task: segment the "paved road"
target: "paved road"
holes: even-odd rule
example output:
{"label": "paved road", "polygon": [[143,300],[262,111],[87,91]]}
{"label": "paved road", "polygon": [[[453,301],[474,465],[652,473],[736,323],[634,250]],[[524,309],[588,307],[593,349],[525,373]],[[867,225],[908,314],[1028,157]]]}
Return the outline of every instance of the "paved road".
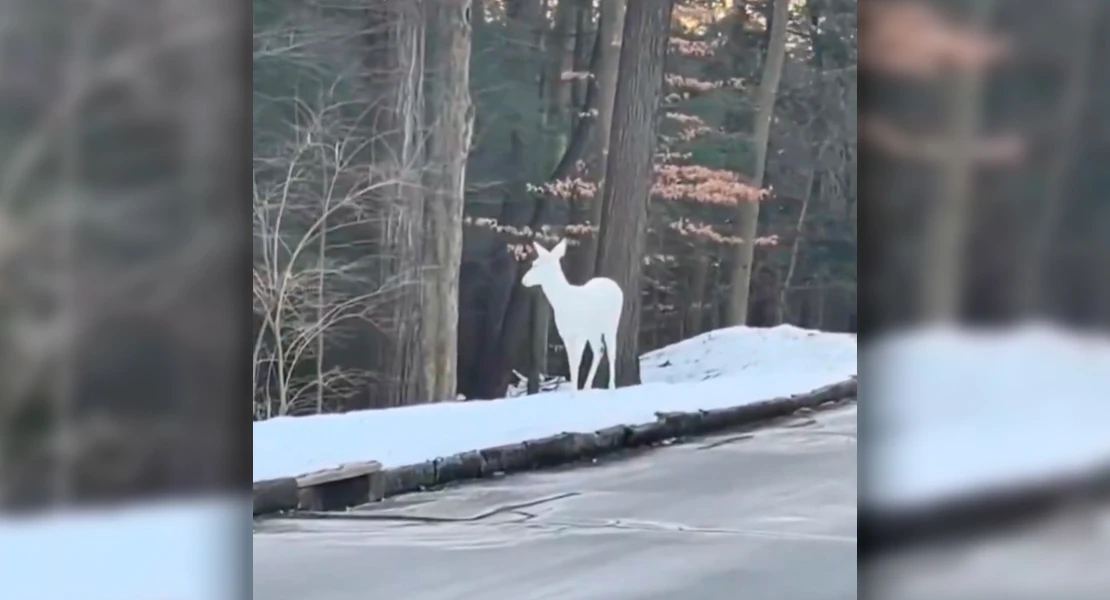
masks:
{"label": "paved road", "polygon": [[856,596],[856,409],[854,405],[759,431],[708,438],[582,468],[521,475],[383,502],[354,519],[274,520],[257,525],[254,537],[254,597],[261,600],[363,600],[367,598],[418,600],[674,600],[854,600]]}
{"label": "paved road", "polygon": [[1110,523],[1110,507],[1079,501],[1045,520],[1028,523],[1022,527],[969,539],[957,540],[937,546],[915,548],[885,556],[860,568],[871,596],[888,600],[1038,600],[1046,598],[1066,598],[1070,600],[1105,600],[1110,595]]}

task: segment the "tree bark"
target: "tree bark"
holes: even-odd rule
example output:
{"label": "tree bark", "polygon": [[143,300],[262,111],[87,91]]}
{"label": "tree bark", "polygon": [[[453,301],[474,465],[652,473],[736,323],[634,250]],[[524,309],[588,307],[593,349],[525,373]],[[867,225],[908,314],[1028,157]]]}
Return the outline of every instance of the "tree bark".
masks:
{"label": "tree bark", "polygon": [[707,302],[705,293],[709,268],[709,257],[695,248],[689,280],[688,299],[686,305],[683,332],[683,337],[687,338],[699,335],[702,331],[702,326],[704,319],[704,308]]}
{"label": "tree bark", "polygon": [[[591,33],[593,9],[593,4],[591,0],[575,0],[578,4],[576,12],[573,58],[573,70],[577,72],[588,71],[595,35]],[[574,106],[580,106],[584,103],[586,91],[589,84],[588,80],[576,80],[572,86],[572,102]]]}
{"label": "tree bark", "polygon": [[825,285],[817,289],[818,296],[816,314],[815,329],[824,330],[825,326],[825,318],[827,303],[827,291],[828,289]]}
{"label": "tree bark", "polygon": [[[934,202],[929,208],[925,228],[923,258],[921,300],[921,318],[926,321],[949,321],[958,319],[962,310],[965,253],[970,222],[975,170],[972,149],[976,142],[981,118],[980,112],[984,89],[983,75],[978,72],[964,71],[956,73],[949,89],[949,146],[942,159],[940,185]],[[985,25],[993,10],[993,0],[980,0],[975,7],[977,25]]]}
{"label": "tree bark", "polygon": [[[589,202],[586,220],[590,225],[599,226],[602,216],[602,199],[604,195],[605,179],[613,119],[614,105],[620,66],[626,8],[626,0],[608,0],[601,3],[596,51],[596,68],[592,73],[596,80],[597,100],[597,113],[596,132],[599,150],[591,162],[591,171],[598,182],[598,189],[595,198]],[[583,283],[594,276],[597,262],[598,244],[597,235],[585,237],[577,252],[571,251],[571,262],[574,279]]]}
{"label": "tree bark", "polygon": [[795,228],[795,235],[792,246],[787,270],[780,289],[776,319],[777,324],[790,322],[790,313],[788,301],[789,289],[792,283],[796,269],[804,228],[816,175],[816,165],[809,170],[807,179],[806,190],[799,216]]}
{"label": "tree bark", "polygon": [[383,0],[372,9],[366,64],[372,70],[370,76],[375,92],[373,127],[378,133],[371,150],[376,175],[389,184],[381,189],[380,199],[384,212],[383,247],[393,255],[382,279],[399,278],[405,283],[393,305],[392,318],[387,327],[386,348],[382,357],[382,377],[375,395],[375,407],[392,406],[427,402],[430,387],[423,361],[423,341],[420,324],[432,321],[419,279],[424,257],[424,201],[420,171],[423,165],[422,134],[425,24],[421,0]]}
{"label": "tree bark", "polygon": [[551,307],[541,293],[536,292],[530,305],[532,334],[529,349],[529,367],[526,374],[527,380],[527,386],[526,390],[529,395],[539,393],[542,376],[546,374],[548,341],[548,333],[551,317]]}
{"label": "tree bark", "polygon": [[606,184],[603,191],[601,229],[599,233],[597,273],[616,281],[625,294],[617,345],[617,386],[637,385],[640,381],[638,344],[641,302],[640,289],[647,224],[647,208],[653,177],[653,160],[673,0],[640,0],[627,7],[619,69],[620,75],[616,87],[610,148],[606,163]]}
{"label": "tree bark", "polygon": [[550,34],[547,46],[549,55],[547,77],[548,77],[545,121],[546,131],[554,138],[555,146],[546,152],[543,174],[549,173],[564,153],[569,137],[572,94],[572,81],[563,79],[563,73],[573,71],[575,64],[575,23],[578,5],[574,0],[561,0],[555,10],[555,22]]}
{"label": "tree bark", "polygon": [[[774,0],[773,15],[770,24],[769,42],[760,83],[756,95],[757,112],[753,126],[753,141],[755,148],[755,162],[752,175],[753,185],[762,188],[765,171],[776,97],[786,53],[785,45],[789,13],[789,0]],[[737,213],[738,235],[743,241],[735,246],[730,279],[731,287],[726,312],[726,325],[743,325],[747,323],[747,318],[755,243],[758,231],[759,211],[759,202],[740,202]]]}
{"label": "tree bark", "polygon": [[1045,266],[1048,262],[1051,242],[1056,234],[1065,200],[1069,172],[1074,166],[1073,162],[1079,142],[1077,137],[1089,97],[1091,59],[1098,34],[1099,10],[1105,10],[1105,4],[1083,4],[1077,19],[1076,39],[1067,84],[1064,91],[1060,109],[1059,149],[1051,159],[1043,200],[1036,214],[1035,225],[1031,235],[1025,240],[1022,249],[1026,257],[1019,276],[1016,294],[1022,316],[1029,317],[1038,310],[1045,308],[1046,277]]}
{"label": "tree bark", "polygon": [[426,285],[430,320],[424,324],[425,379],[430,383],[429,396],[433,401],[454,400],[457,389],[457,364],[459,305],[459,280],[462,258],[462,224],[464,203],[465,169],[470,145],[473,109],[469,92],[471,33],[469,18],[471,0],[427,0],[427,22],[431,32],[426,41],[426,62],[429,72],[426,98],[428,131],[427,166],[425,173],[426,203],[425,262],[428,267]]}

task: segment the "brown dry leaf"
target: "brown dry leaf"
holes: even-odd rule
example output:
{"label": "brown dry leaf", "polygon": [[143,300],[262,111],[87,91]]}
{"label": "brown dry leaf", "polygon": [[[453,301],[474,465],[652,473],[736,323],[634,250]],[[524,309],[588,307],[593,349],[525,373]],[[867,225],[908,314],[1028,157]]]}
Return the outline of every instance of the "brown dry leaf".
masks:
{"label": "brown dry leaf", "polygon": [[1010,56],[1012,49],[1009,43],[996,35],[952,22],[928,4],[912,0],[897,2],[866,2],[860,9],[861,17],[867,21],[859,45],[859,61],[865,67],[877,71],[918,79],[932,79],[948,70],[981,71]]}

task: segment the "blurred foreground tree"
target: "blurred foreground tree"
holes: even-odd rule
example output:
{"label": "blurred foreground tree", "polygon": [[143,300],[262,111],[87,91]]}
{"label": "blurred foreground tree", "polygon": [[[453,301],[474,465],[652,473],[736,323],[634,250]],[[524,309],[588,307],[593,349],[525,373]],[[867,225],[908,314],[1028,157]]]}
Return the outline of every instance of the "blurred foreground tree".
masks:
{"label": "blurred foreground tree", "polygon": [[863,111],[863,138],[873,167],[862,173],[869,207],[863,225],[875,242],[887,250],[862,257],[870,274],[862,303],[872,331],[922,320],[1000,322],[1033,315],[1048,316],[1080,325],[1110,324],[1110,285],[1104,284],[1110,208],[1102,199],[1106,120],[1095,107],[1110,87],[1099,59],[1106,56],[1110,12],[1104,2],[1079,2],[1047,5],[1026,0],[985,0],[958,4],[920,0],[864,3],[860,15],[869,22],[859,50],[872,102]]}

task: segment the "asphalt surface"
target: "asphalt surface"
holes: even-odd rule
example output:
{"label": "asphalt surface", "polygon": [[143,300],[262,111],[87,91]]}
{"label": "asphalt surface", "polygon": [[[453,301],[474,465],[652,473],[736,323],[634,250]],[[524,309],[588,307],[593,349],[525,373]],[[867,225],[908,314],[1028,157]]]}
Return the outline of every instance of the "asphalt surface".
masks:
{"label": "asphalt surface", "polygon": [[269,520],[257,524],[254,539],[254,597],[261,600],[339,600],[371,598],[417,600],[675,600],[848,600],[857,598],[856,521],[856,406],[852,405],[754,431],[710,437],[584,467],[519,475],[389,500],[351,514],[362,518]]}
{"label": "asphalt surface", "polygon": [[889,600],[1038,600],[1048,598],[1066,598],[1070,600],[1105,600],[1110,595],[1110,526],[1110,507],[1079,502],[1049,518],[997,533],[933,546],[926,546],[889,554],[861,568],[861,577],[867,584],[868,596]]}

